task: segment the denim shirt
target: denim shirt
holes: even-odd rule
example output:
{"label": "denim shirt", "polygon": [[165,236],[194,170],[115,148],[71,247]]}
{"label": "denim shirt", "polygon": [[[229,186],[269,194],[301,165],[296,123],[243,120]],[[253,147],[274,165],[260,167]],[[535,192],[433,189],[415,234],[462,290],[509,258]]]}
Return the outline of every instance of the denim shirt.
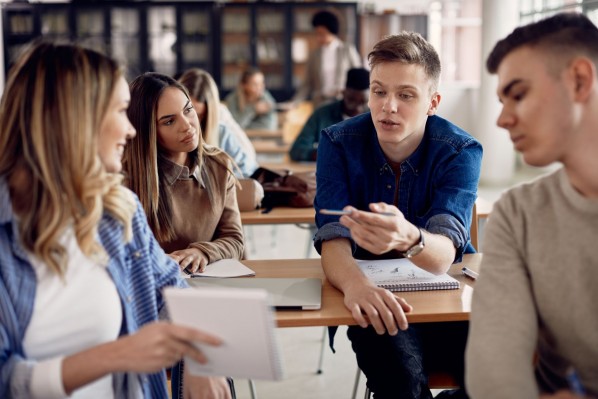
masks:
{"label": "denim shirt", "polygon": [[355,258],[374,257],[370,253],[354,244],[349,229],[339,224],[339,216],[323,215],[318,212],[322,208],[341,209],[349,204],[364,211],[369,209],[368,205],[373,202],[383,202],[396,205],[408,221],[434,234],[441,234],[451,239],[457,251],[455,261],[460,260],[463,253],[475,252],[470,242],[469,232],[472,216],[472,211],[476,198],[482,155],[482,147],[473,137],[455,125],[438,116],[428,117],[423,138],[419,146],[400,166],[397,202],[395,202],[396,177],[380,146],[370,112],[368,112],[324,129],[320,139],[317,161],[317,192],[315,201],[317,232],[314,238],[315,247],[320,252],[323,241],[339,238],[348,238],[352,245]]}
{"label": "denim shirt", "polygon": [[[137,209],[132,221],[132,240],[128,243],[123,242],[123,226],[108,214],[104,214],[98,226],[98,238],[109,257],[107,269],[117,289],[122,304],[123,322],[119,336],[135,333],[142,325],[158,320],[158,314],[164,304],[161,289],[166,286],[188,286],[180,276],[178,265],[164,253],[153,236],[140,203],[137,199]],[[20,244],[17,221],[13,212],[7,182],[0,176],[0,398],[30,397],[28,390],[34,360],[26,358],[22,341],[31,318],[35,299],[37,278],[26,252]],[[148,398],[168,397],[165,371],[152,374],[116,373],[114,380],[115,398],[129,398],[138,393],[134,387],[141,387],[143,397]]]}
{"label": "denim shirt", "polygon": [[234,169],[235,175],[239,178],[247,177],[251,176],[258,167],[257,161],[244,151],[239,141],[231,130],[227,125],[221,123],[218,125],[219,133],[219,147],[234,160],[239,169],[240,170]]}

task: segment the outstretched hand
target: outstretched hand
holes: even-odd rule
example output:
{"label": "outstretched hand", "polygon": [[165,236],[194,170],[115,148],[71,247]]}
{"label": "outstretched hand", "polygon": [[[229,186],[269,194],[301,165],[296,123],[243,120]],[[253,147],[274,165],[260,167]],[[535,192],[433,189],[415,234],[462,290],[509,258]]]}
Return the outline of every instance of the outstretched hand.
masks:
{"label": "outstretched hand", "polygon": [[340,223],[350,229],[353,240],[361,247],[374,254],[382,254],[393,250],[397,250],[403,252],[415,244],[419,238],[419,232],[418,228],[406,220],[402,212],[394,206],[382,202],[369,204],[371,212],[361,211],[351,206],[344,207],[344,210],[351,210],[350,215],[345,215],[340,218]]}

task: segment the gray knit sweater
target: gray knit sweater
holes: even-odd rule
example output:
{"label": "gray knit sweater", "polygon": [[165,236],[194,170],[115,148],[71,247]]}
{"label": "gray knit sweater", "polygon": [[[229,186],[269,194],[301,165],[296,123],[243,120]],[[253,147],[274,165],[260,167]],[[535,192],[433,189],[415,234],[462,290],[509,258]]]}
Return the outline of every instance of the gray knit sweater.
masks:
{"label": "gray knit sweater", "polygon": [[[468,391],[473,399],[516,398],[526,399],[538,398],[540,392],[549,392],[568,387],[565,376],[570,366],[576,370],[587,393],[598,397],[598,201],[584,198],[571,187],[563,168],[552,174],[510,190],[496,204],[486,227],[481,275],[475,286],[466,363],[466,378]],[[531,364],[535,353],[538,357],[537,366]]]}

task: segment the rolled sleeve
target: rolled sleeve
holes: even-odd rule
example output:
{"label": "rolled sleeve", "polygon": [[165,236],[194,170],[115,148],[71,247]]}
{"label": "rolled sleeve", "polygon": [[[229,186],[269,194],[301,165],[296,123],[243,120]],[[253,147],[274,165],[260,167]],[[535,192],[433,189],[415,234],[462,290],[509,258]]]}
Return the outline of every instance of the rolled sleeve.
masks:
{"label": "rolled sleeve", "polygon": [[315,248],[320,255],[321,253],[322,242],[340,238],[346,238],[350,241],[352,249],[352,253],[355,253],[357,247],[354,241],[351,236],[350,230],[346,227],[342,225],[338,222],[335,222],[326,224],[319,228],[314,238],[314,244]]}
{"label": "rolled sleeve", "polygon": [[458,219],[448,214],[440,214],[432,217],[427,221],[425,228],[428,232],[445,236],[451,240],[456,249],[455,261],[460,261],[468,243],[468,231]]}
{"label": "rolled sleeve", "polygon": [[63,398],[67,396],[64,390],[62,378],[62,365],[63,357],[57,357],[36,363],[32,371],[30,386],[31,397],[34,398],[56,399]]}

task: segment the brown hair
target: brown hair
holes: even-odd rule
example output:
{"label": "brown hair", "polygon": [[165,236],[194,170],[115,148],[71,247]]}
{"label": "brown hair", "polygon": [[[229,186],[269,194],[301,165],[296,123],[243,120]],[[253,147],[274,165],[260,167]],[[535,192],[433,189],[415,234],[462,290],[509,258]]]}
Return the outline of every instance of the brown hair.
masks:
{"label": "brown hair", "polygon": [[[128,110],[129,119],[137,131],[137,135],[126,148],[123,166],[127,174],[127,184],[138,196],[147,216],[149,224],[159,242],[172,241],[176,236],[172,222],[172,206],[170,198],[169,187],[163,172],[167,157],[165,152],[158,143],[157,122],[157,113],[159,100],[165,89],[172,87],[181,90],[188,99],[189,95],[184,86],[169,76],[159,73],[149,72],[139,76],[130,84],[131,94],[131,103]],[[188,154],[192,163],[202,169],[206,156],[212,156],[223,153],[218,147],[206,146],[200,137],[199,146]],[[206,181],[208,195],[211,191],[210,181]],[[222,165],[228,169],[228,165]]]}
{"label": "brown hair", "polygon": [[378,64],[389,62],[399,62],[407,64],[414,64],[422,66],[431,82],[432,91],[436,91],[439,82],[441,71],[441,65],[439,57],[433,46],[418,33],[414,32],[402,32],[398,34],[387,36],[376,44],[373,49],[368,55],[368,60],[372,71]]}

